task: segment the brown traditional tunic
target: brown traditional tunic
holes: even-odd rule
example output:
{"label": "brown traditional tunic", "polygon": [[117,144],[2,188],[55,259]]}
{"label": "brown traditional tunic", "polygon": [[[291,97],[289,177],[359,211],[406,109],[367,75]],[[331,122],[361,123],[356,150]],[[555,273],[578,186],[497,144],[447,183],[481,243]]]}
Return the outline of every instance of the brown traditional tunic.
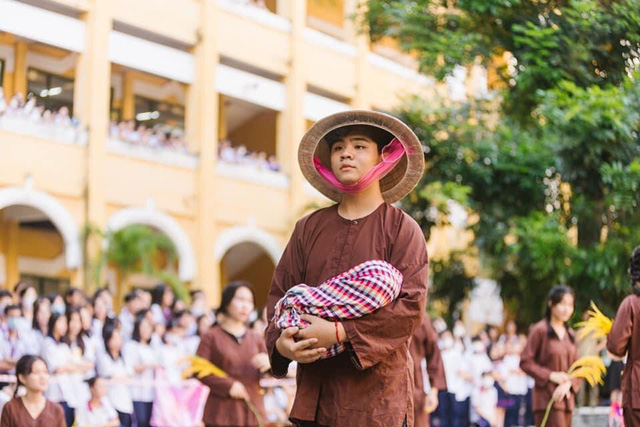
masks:
{"label": "brown traditional tunic", "polygon": [[45,407],[36,419],[32,418],[24,404],[21,398],[14,398],[5,404],[3,408],[0,420],[0,427],[66,427],[66,422],[64,416],[64,412],[61,406],[57,404],[47,400]]}
{"label": "brown traditional tunic", "polygon": [[[610,333],[607,340],[607,349],[613,354],[619,357],[623,357],[627,353],[627,361],[622,376],[622,405],[625,412],[634,411],[640,411],[640,297],[631,294],[624,299],[619,308]],[[640,426],[640,413],[637,414],[636,422],[630,426]],[[625,418],[625,427],[627,421]]]}
{"label": "brown traditional tunic", "polygon": [[[388,305],[360,318],[342,321],[350,343],[350,350],[332,358],[298,366],[297,375],[298,389],[290,416],[292,420],[310,421],[329,426],[401,426],[406,416],[409,425],[413,425],[413,364],[410,360],[409,339],[420,324],[426,302],[426,294],[428,275],[428,260],[424,236],[417,223],[401,210],[384,203],[371,214],[358,220],[348,220],[338,216],[337,205],[314,212],[299,221],[275,271],[267,303],[268,318],[272,319],[276,302],[292,287],[301,283],[316,287],[324,281],[368,260],[384,260],[396,267],[404,276],[402,289],[397,299]],[[284,377],[290,362],[276,351],[275,343],[280,333],[271,319],[266,332],[267,347],[275,377]]]}
{"label": "brown traditional tunic", "polygon": [[427,371],[431,387],[441,391],[447,389],[443,363],[440,351],[438,347],[438,338],[436,333],[432,326],[429,316],[425,314],[421,326],[415,331],[410,344],[410,351],[414,366],[414,423],[416,427],[429,426],[429,414],[424,412],[424,408],[426,397],[424,390],[424,381],[422,373],[421,364],[422,359],[426,359]]}
{"label": "brown traditional tunic", "polygon": [[220,378],[212,375],[201,379],[202,383],[211,389],[204,409],[203,422],[208,426],[257,426],[258,422],[246,403],[242,400],[234,399],[229,396],[229,390],[235,381],[241,382],[245,387],[252,401],[258,408],[264,421],[265,414],[263,398],[259,384],[261,373],[251,364],[251,360],[257,353],[266,352],[263,337],[248,328],[240,344],[233,337],[219,326],[213,326],[202,338],[197,350],[196,354],[208,360],[228,374],[227,378]]}
{"label": "brown traditional tunic", "polygon": [[[520,368],[535,380],[535,386],[533,392],[533,409],[534,413],[544,412],[555,390],[558,385],[550,381],[549,377],[552,372],[567,372],[571,366],[577,359],[577,350],[575,332],[569,328],[561,341],[547,320],[542,320],[531,327],[529,336],[525,347],[521,355]],[[562,427],[570,424],[571,417],[570,413],[575,409],[575,395],[581,382],[577,379],[573,384],[571,397],[554,403],[551,415],[555,419],[565,421],[558,421],[557,427]],[[547,425],[557,426],[550,421]]]}

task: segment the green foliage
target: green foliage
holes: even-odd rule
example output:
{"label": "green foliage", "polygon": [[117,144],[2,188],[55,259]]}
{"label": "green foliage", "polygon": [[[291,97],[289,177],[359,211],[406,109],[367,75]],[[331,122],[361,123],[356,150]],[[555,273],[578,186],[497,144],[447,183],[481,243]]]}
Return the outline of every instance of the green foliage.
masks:
{"label": "green foliage", "polygon": [[177,257],[177,252],[173,243],[167,236],[147,226],[138,224],[128,226],[114,233],[104,233],[95,226],[87,226],[85,236],[95,235],[105,240],[105,248],[91,264],[89,275],[90,282],[99,285],[104,268],[108,265],[113,265],[119,270],[121,282],[133,273],[141,273],[155,278],[171,286],[177,297],[183,300],[188,300],[188,290],[175,274],[168,270],[158,269],[157,262],[160,254],[166,255],[168,264],[176,263]]}
{"label": "green foliage", "polygon": [[[425,147],[427,170],[419,186],[402,204],[420,224],[428,237],[433,226],[447,224],[450,198],[473,212],[478,219],[468,226],[475,236],[471,250],[479,255],[484,270],[500,283],[504,300],[520,322],[531,322],[540,317],[548,289],[557,283],[567,283],[578,290],[578,309],[585,308],[590,299],[597,298],[603,309],[611,313],[629,290],[626,267],[631,249],[640,242],[640,85],[634,73],[640,66],[640,2],[636,0],[547,0],[372,0],[367,3],[365,25],[374,41],[386,36],[395,38],[403,49],[415,55],[423,72],[442,80],[458,65],[484,64],[494,69],[502,83],[495,99],[500,100],[499,109],[480,101],[454,105],[411,98],[395,113],[415,130]],[[452,259],[433,263],[435,292],[431,296],[457,302],[466,284],[459,253]],[[569,238],[571,228],[577,227],[577,243]],[[499,62],[506,52],[512,59],[506,63]]]}
{"label": "green foliage", "polygon": [[461,252],[453,252],[448,260],[432,260],[430,263],[432,282],[429,291],[429,299],[433,299],[440,300],[446,305],[447,309],[443,316],[450,325],[457,310],[458,306],[468,295],[473,286],[473,279],[467,276],[462,258],[464,254]]}

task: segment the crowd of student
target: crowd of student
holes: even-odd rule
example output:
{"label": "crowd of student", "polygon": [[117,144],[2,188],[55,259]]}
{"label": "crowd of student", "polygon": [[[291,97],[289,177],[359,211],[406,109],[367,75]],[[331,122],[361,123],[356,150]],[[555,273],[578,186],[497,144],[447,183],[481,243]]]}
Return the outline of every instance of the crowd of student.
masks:
{"label": "crowd of student", "polygon": [[182,130],[175,128],[172,129],[164,125],[157,125],[153,127],[148,127],[144,124],[140,124],[136,127],[135,121],[131,120],[121,122],[111,121],[109,125],[109,137],[138,146],[148,147],[154,149],[168,149],[180,152],[188,152],[187,143]]}
{"label": "crowd of student", "polygon": [[[21,404],[11,403],[3,413],[2,418],[23,415],[28,402],[27,395],[38,390],[50,402],[60,404],[61,411],[46,405],[43,417],[63,417],[62,425],[155,425],[167,408],[153,408],[160,401],[158,379],[171,384],[186,384],[182,377],[186,357],[197,353],[233,374],[234,379],[209,379],[203,383],[210,390],[188,408],[200,419],[210,417],[213,426],[225,421],[214,417],[237,411],[247,416],[243,400],[254,401],[267,422],[279,425],[286,424],[295,389],[290,383],[267,387],[262,393],[260,380],[270,368],[262,335],[267,321],[254,310],[252,287],[247,283],[232,284],[225,289],[220,307],[215,313],[207,307],[204,293],[193,290],[189,307],[174,296],[170,287],[160,283],[152,291],[134,290],[125,295],[122,310],[115,314],[112,294],[104,287],[89,298],[79,289],[71,288],[64,295],[54,294],[39,296],[33,286],[20,281],[12,291],[0,290],[0,367],[2,387],[0,405],[6,405],[16,393],[24,395]],[[431,416],[431,426],[508,426],[533,425],[532,391],[535,381],[521,369],[521,355],[528,338],[519,333],[513,321],[507,322],[502,335],[497,327],[490,326],[471,337],[462,321],[456,321],[451,331],[440,317],[432,321],[446,379],[446,388],[438,392],[438,406]],[[18,391],[10,376],[16,374],[22,390]],[[204,387],[194,379],[188,387]],[[603,351],[603,345],[596,344],[596,352]],[[425,393],[429,392],[429,382],[425,381]],[[206,333],[206,343],[199,345]]]}
{"label": "crowd of student", "polygon": [[[19,282],[12,291],[0,290],[0,372],[6,375],[1,379],[0,406],[10,401],[17,391],[10,375],[21,374],[26,377],[43,363],[50,374],[42,391],[49,402],[57,403],[62,407],[66,426],[71,426],[77,419],[77,425],[152,425],[152,416],[161,419],[169,408],[152,408],[162,396],[158,396],[161,384],[181,385],[191,390],[204,387],[195,380],[182,380],[182,372],[188,363],[184,358],[195,354],[202,336],[218,320],[207,306],[202,291],[192,291],[190,307],[175,297],[170,287],[160,284],[151,291],[134,290],[124,296],[124,304],[119,313],[114,313],[113,297],[108,289],[99,289],[90,299],[79,289],[71,288],[64,294],[38,295],[35,288],[24,282]],[[264,397],[266,417],[273,422],[284,422],[291,392],[287,387],[271,387]],[[189,407],[176,407],[178,411],[191,410],[191,418],[201,416],[206,394],[199,393]],[[264,326],[262,319],[252,318],[252,325],[258,330],[257,335],[261,337]],[[22,362],[23,373],[19,371],[21,358],[27,355],[31,358]],[[175,407],[176,401],[164,400]],[[26,392],[23,386],[18,394]]]}
{"label": "crowd of student", "polygon": [[42,105],[38,105],[36,96],[32,96],[26,99],[22,93],[15,94],[7,103],[1,86],[0,88],[0,128],[15,131],[21,133],[27,133],[37,137],[48,138],[80,143],[86,138],[86,133],[80,125],[79,121],[71,116],[68,107],[62,106],[56,110],[49,110]]}
{"label": "crowd of student", "polygon": [[224,140],[220,141],[219,148],[219,157],[220,161],[228,164],[239,165],[244,165],[259,170],[266,170],[275,172],[279,172],[281,168],[274,155],[269,156],[264,152],[259,152],[249,151],[245,145],[233,146],[230,140]]}

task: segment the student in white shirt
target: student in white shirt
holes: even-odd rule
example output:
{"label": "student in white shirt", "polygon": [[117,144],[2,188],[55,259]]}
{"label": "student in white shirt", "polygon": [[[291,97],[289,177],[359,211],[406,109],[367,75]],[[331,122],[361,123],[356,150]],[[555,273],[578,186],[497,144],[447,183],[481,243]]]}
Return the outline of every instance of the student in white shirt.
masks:
{"label": "student in white shirt", "polygon": [[[158,354],[150,344],[153,331],[153,325],[148,310],[142,310],[137,316],[132,335],[132,340],[125,344],[123,351],[123,355],[126,364],[134,370],[134,381],[151,383],[155,377],[155,370],[161,367]],[[154,397],[154,387],[151,385],[131,385],[131,392],[136,420],[139,427],[148,427],[151,416]]]}
{"label": "student in white shirt", "polygon": [[472,421],[474,426],[483,427],[495,427],[498,425],[496,421],[496,412],[498,396],[497,395],[497,391],[494,386],[494,380],[490,371],[488,371],[482,374],[480,384],[475,387],[472,395],[471,402],[473,409],[473,417]]}
{"label": "student in white shirt", "polygon": [[445,331],[441,337],[443,347],[441,351],[447,384],[448,398],[448,413],[443,415],[442,417],[447,425],[460,426],[464,426],[469,425],[470,398],[473,388],[473,381],[468,364],[468,359],[455,344],[455,342],[450,331]]}
{"label": "student in white shirt", "polygon": [[190,355],[187,353],[184,328],[180,324],[177,318],[173,318],[165,334],[163,342],[160,348],[160,361],[165,372],[166,378],[172,383],[179,383],[182,378],[182,369],[185,367],[179,362]]}
{"label": "student in white shirt", "polygon": [[10,305],[5,307],[5,316],[7,324],[7,332],[6,336],[0,337],[0,373],[15,373],[15,366],[19,358],[27,353],[28,349],[27,345],[27,341],[24,336],[24,328],[19,325],[26,320],[21,316],[21,309],[19,305]]}
{"label": "student in white shirt", "polygon": [[97,372],[99,376],[109,379],[107,390],[107,395],[109,400],[116,410],[121,426],[130,427],[132,423],[133,406],[129,388],[125,383],[133,375],[133,370],[127,366],[121,353],[122,343],[122,339],[120,331],[120,325],[118,319],[108,319],[105,323],[103,330],[103,335],[105,352],[100,354],[97,361]]}
{"label": "student in white shirt", "polygon": [[106,382],[104,378],[97,376],[87,380],[91,396],[87,403],[78,409],[77,422],[77,427],[118,427],[120,423],[117,413],[107,398],[107,391]]}
{"label": "student in white shirt", "polygon": [[77,405],[76,399],[77,395],[74,391],[73,387],[69,387],[70,381],[70,375],[79,372],[76,366],[73,362],[73,357],[69,345],[64,340],[68,327],[67,319],[65,315],[55,313],[52,314],[49,322],[48,335],[43,344],[43,358],[47,363],[50,373],[52,374],[46,394],[47,398],[52,401],[60,404],[63,408],[67,425],[71,426],[75,418],[75,411],[74,409]]}
{"label": "student in white shirt", "polygon": [[506,410],[505,421],[505,426],[510,427],[520,425],[519,418],[520,409],[528,391],[528,381],[527,374],[520,369],[520,356],[523,346],[519,340],[510,340],[506,342],[506,354],[503,359],[501,376],[503,376],[506,390],[513,402]]}
{"label": "student in white shirt", "polygon": [[142,302],[137,291],[134,290],[126,294],[124,298],[125,306],[121,310],[118,318],[119,318],[121,325],[121,331],[122,337],[125,342],[131,339],[136,313],[141,309]]}
{"label": "student in white shirt", "polygon": [[82,327],[81,308],[72,306],[68,309],[66,314],[68,326],[64,340],[69,346],[71,353],[71,360],[76,368],[76,372],[68,374],[68,382],[64,383],[73,391],[75,398],[74,402],[69,404],[71,407],[76,408],[84,403],[89,397],[89,391],[85,379],[95,375],[95,350],[85,338]]}
{"label": "student in white shirt", "polygon": [[31,329],[25,338],[27,342],[27,354],[40,355],[42,351],[42,346],[48,331],[48,323],[51,316],[51,302],[45,297],[38,297],[33,305],[34,311],[32,325]]}

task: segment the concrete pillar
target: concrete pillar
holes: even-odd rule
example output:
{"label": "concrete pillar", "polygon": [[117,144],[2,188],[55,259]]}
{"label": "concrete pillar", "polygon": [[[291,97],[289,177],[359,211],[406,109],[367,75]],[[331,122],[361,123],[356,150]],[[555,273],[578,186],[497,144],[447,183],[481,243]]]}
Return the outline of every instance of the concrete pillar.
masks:
{"label": "concrete pillar", "polygon": [[[85,100],[82,111],[77,112],[84,118],[82,122],[90,131],[87,148],[86,175],[86,223],[104,230],[106,223],[106,160],[107,156],[106,147],[109,115],[110,97],[110,74],[111,68],[108,56],[109,35],[112,28],[112,0],[92,0],[89,9],[83,17],[86,25],[86,45],[79,61],[79,69],[86,74],[86,78],[80,78],[83,86],[75,89],[80,91]],[[85,253],[85,269],[92,259],[96,259],[101,250],[102,239],[95,235],[89,237]],[[89,273],[85,271],[85,277],[90,277]]]}
{"label": "concrete pillar", "polygon": [[289,68],[284,80],[286,91],[286,109],[278,118],[277,158],[283,167],[284,172],[291,177],[289,197],[291,207],[289,220],[292,225],[300,215],[306,199],[304,193],[304,179],[298,165],[297,158],[298,145],[306,129],[306,124],[303,113],[303,102],[307,86],[305,75],[305,45],[303,33],[306,26],[306,1],[291,1],[289,12],[292,23],[292,29],[290,43],[290,55]]}
{"label": "concrete pillar", "polygon": [[13,94],[21,93],[25,98],[27,94],[27,64],[26,59],[28,48],[27,43],[23,41],[19,41],[15,43],[14,62],[14,71]]}
{"label": "concrete pillar", "polygon": [[218,12],[215,0],[201,0],[202,9],[199,34],[201,38],[195,50],[196,77],[190,100],[196,103],[189,106],[197,111],[198,115],[192,129],[191,136],[197,138],[199,150],[199,168],[196,174],[197,200],[198,205],[197,212],[197,276],[193,287],[203,289],[210,305],[217,306],[220,300],[219,266],[215,262],[214,246],[216,233],[215,214],[215,167],[217,159],[218,114],[219,100],[215,85],[215,72],[219,59],[217,40],[218,24]]}
{"label": "concrete pillar", "polygon": [[5,263],[5,275],[6,277],[5,288],[10,289],[15,285],[20,278],[20,274],[18,261],[19,255],[19,225],[17,221],[4,221],[2,224],[3,237],[5,252],[4,251]]}

